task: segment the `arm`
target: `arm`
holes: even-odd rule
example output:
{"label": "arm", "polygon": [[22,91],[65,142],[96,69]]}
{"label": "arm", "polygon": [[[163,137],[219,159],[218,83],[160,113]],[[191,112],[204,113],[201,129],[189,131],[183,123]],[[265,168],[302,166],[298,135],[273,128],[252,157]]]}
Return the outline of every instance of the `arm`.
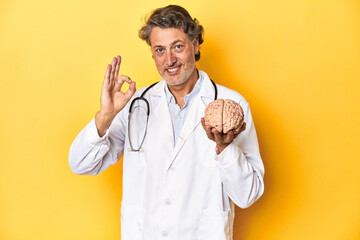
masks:
{"label": "arm", "polygon": [[124,126],[125,122],[120,120],[121,116],[117,116],[111,124],[111,125],[104,135],[105,136],[99,137],[94,117],[77,136],[70,147],[69,156],[69,164],[71,169],[75,174],[88,175],[96,175],[108,168],[110,166],[116,163],[123,152],[124,141],[125,137],[125,130]]}
{"label": "arm", "polygon": [[[79,134],[75,139],[70,149],[69,156],[69,164],[73,172],[77,174],[83,174],[96,175],[118,161],[119,157],[123,152],[125,133],[127,122],[123,109],[135,92],[135,83],[125,76],[120,76],[118,79],[118,75],[121,59],[119,55],[118,57],[113,59],[112,64],[108,66],[102,87],[101,98],[101,106],[100,110],[95,117]],[[124,82],[130,83],[128,91],[124,93],[120,90]]]}
{"label": "arm", "polygon": [[241,126],[239,130],[235,130],[235,133],[231,131],[225,135],[225,134],[220,133],[214,128],[205,125],[202,119],[203,126],[209,138],[216,142],[218,155],[216,157],[218,169],[225,189],[228,195],[236,205],[242,208],[246,208],[256,201],[263,193],[264,189],[263,177],[264,175],[264,169],[259,150],[256,132],[248,103],[243,104],[246,126]]}

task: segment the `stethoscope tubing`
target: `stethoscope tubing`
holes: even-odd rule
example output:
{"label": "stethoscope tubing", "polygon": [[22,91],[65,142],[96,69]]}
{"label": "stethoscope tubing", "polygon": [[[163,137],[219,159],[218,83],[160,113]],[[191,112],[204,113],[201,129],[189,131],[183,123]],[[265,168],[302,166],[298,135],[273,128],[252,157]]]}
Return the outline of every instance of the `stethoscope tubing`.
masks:
{"label": "stethoscope tubing", "polygon": [[[141,148],[144,142],[146,136],[147,130],[148,121],[150,113],[150,105],[147,99],[144,97],[147,91],[151,89],[152,87],[158,83],[159,82],[156,82],[154,83],[145,89],[145,90],[140,96],[133,99],[131,103],[129,108],[128,123],[128,131],[130,148],[128,148],[128,151],[137,152],[142,152],[145,150]],[[147,116],[145,129],[145,133],[140,145],[138,149],[134,149],[131,142],[130,125],[130,120],[132,108],[134,104],[137,101],[143,101],[146,103],[147,109]],[[218,95],[217,87],[214,81],[210,79],[214,87],[215,94],[214,99],[215,101],[217,98],[217,93]]]}

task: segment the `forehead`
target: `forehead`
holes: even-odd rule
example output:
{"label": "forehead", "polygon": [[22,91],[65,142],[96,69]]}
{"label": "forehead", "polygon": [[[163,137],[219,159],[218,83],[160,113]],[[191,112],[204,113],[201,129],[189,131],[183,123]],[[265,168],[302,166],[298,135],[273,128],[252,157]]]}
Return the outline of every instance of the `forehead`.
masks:
{"label": "forehead", "polygon": [[176,41],[180,40],[185,42],[188,41],[190,42],[190,40],[186,34],[184,32],[182,28],[178,29],[179,28],[165,28],[155,27],[151,30],[150,37],[150,42],[152,47],[155,46],[166,46],[170,45]]}

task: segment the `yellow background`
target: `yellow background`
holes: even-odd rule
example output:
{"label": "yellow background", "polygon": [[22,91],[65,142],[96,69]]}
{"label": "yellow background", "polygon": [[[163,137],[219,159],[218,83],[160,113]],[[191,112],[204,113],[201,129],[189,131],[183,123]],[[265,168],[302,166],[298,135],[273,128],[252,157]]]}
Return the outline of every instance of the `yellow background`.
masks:
{"label": "yellow background", "polygon": [[210,1],[206,0],[166,1],[132,1],[110,0],[96,1],[74,0],[51,1],[45,0],[1,0],[0,5],[0,100],[1,104],[0,137],[1,156],[0,175],[0,239],[9,240],[32,239],[111,240],[120,239],[121,162],[97,176],[76,176],[68,166],[68,150],[75,136],[91,119],[99,108],[100,90],[107,64],[119,53],[123,58],[121,73],[128,75],[137,82],[138,88],[159,80],[148,46],[136,36],[144,16],[154,8],[176,3],[183,5],[205,28],[205,41],[201,48],[201,59],[197,66],[208,73],[216,82],[237,90],[249,101],[257,129],[261,151],[266,170],[264,196],[256,203],[246,210],[236,209],[235,239],[258,240],[283,240],[311,239],[360,240],[360,179],[359,174],[360,124],[360,2],[356,0],[268,0]]}

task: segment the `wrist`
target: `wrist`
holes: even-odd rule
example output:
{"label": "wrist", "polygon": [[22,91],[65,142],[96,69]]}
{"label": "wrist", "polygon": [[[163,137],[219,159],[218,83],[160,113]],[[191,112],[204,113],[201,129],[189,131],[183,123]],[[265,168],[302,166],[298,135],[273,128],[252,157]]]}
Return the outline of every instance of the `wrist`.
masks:
{"label": "wrist", "polygon": [[219,154],[231,143],[227,144],[216,144],[216,150],[217,154]]}
{"label": "wrist", "polygon": [[102,108],[100,108],[100,109],[97,113],[97,114],[101,119],[105,121],[110,121],[108,120],[112,121],[112,119],[114,119],[117,113],[116,112],[108,111],[107,111]]}
{"label": "wrist", "polygon": [[113,119],[115,118],[116,114],[106,113],[105,113],[101,110],[95,114],[95,125],[96,125],[99,136],[101,137],[105,134],[107,130],[110,126],[111,124]]}

